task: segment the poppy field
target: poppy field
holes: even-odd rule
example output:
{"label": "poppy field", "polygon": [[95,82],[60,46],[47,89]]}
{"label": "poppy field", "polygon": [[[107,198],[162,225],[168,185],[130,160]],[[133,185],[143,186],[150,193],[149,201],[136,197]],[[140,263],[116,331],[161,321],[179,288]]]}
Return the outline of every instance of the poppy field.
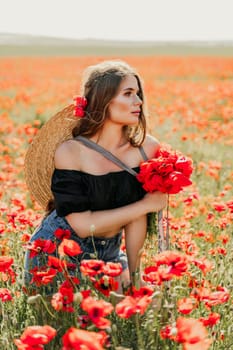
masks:
{"label": "poppy field", "polygon": [[[0,58],[0,163],[1,167],[0,214],[0,350],[37,350],[41,349],[58,350],[152,350],[156,349],[167,350],[220,350],[233,349],[233,238],[233,151],[233,58],[221,57],[122,56],[121,58],[136,68],[143,79],[148,109],[148,130],[162,143],[167,144],[191,158],[193,163],[192,184],[184,189],[181,193],[169,195],[169,208],[164,214],[164,229],[169,230],[170,242],[169,250],[158,253],[156,235],[146,240],[142,254],[142,270],[146,286],[137,285],[118,295],[115,277],[121,273],[121,267],[117,264],[105,263],[97,259],[83,261],[80,267],[81,274],[68,274],[69,257],[79,253],[79,248],[72,243],[66,230],[57,230],[53,241],[39,241],[33,247],[28,244],[31,235],[45,214],[29,194],[24,180],[24,158],[28,145],[41,126],[54,114],[72,102],[73,95],[78,95],[82,71],[89,65],[111,57],[42,57]],[[29,286],[24,284],[24,255],[27,247],[32,257],[40,253],[46,258],[47,264],[43,269],[33,271]],[[57,257],[50,254],[57,250]]]}

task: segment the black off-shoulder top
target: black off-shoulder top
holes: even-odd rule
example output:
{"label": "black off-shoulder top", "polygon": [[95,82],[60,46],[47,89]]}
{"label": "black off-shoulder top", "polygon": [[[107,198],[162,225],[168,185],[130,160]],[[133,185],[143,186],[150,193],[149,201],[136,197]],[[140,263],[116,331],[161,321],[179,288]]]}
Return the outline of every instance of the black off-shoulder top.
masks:
{"label": "black off-shoulder top", "polygon": [[[101,175],[95,175],[76,170],[55,169],[52,176],[51,189],[54,196],[56,210],[59,216],[63,217],[74,212],[82,212],[88,210],[94,211],[112,209],[133,203],[143,198],[146,192],[142,187],[141,183],[132,175],[128,172],[124,170],[109,173]],[[137,172],[139,171],[139,167],[132,168]]]}

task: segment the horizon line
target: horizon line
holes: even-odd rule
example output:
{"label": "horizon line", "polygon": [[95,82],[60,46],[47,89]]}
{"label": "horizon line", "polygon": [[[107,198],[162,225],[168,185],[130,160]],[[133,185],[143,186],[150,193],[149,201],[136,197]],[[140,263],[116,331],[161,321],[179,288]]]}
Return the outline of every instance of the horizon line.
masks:
{"label": "horizon line", "polygon": [[10,35],[19,36],[27,36],[37,38],[56,39],[60,40],[75,41],[77,40],[82,41],[100,41],[119,42],[152,43],[169,43],[176,42],[174,43],[202,42],[209,42],[213,43],[220,42],[229,42],[233,43],[233,39],[123,39],[117,38],[119,39],[113,38],[105,38],[85,37],[81,38],[56,36],[53,36],[45,34],[35,34],[27,33],[7,32],[0,32],[0,35],[7,35],[12,36]]}

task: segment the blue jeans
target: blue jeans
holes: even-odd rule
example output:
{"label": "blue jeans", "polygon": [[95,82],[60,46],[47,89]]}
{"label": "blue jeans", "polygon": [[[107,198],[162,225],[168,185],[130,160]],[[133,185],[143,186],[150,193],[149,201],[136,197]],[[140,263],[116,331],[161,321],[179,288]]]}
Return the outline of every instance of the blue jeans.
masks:
{"label": "blue jeans", "polygon": [[[122,264],[123,270],[128,268],[128,264],[126,254],[120,250],[120,248],[122,237],[122,231],[113,237],[109,238],[100,238],[94,237],[81,238],[76,234],[67,221],[64,217],[59,217],[56,212],[56,209],[45,218],[44,218],[39,226],[35,231],[31,237],[30,242],[32,242],[38,239],[54,240],[54,231],[59,228],[64,229],[70,230],[71,234],[70,240],[71,239],[77,242],[80,246],[83,252],[75,257],[70,258],[71,262],[76,263],[78,269],[80,261],[83,259],[92,259],[96,251],[97,253],[97,259],[103,260],[105,262],[119,262]],[[25,281],[29,281],[30,274],[29,272],[33,267],[44,265],[41,260],[39,255],[33,258],[29,258],[29,251],[27,251],[25,257]]]}

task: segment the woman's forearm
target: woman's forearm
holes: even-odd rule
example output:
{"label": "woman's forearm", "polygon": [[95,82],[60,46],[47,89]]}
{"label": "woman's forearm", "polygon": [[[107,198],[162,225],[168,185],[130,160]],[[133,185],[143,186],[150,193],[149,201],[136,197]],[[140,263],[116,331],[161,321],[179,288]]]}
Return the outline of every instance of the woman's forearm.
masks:
{"label": "woman's forearm", "polygon": [[139,272],[140,268],[140,261],[143,247],[146,236],[147,228],[147,216],[145,215],[140,217],[139,217],[124,227],[125,235],[125,242],[126,250],[128,261],[130,276],[133,277],[133,273],[138,272]]}
{"label": "woman's forearm", "polygon": [[122,227],[139,217],[146,214],[147,210],[142,200],[132,204],[122,207],[114,209],[99,211],[92,212],[88,211],[81,213],[75,213],[69,214],[66,218],[68,222],[73,229],[80,237],[84,238],[90,236],[93,229],[93,234],[98,237],[98,235],[103,236],[105,232],[108,233],[115,230],[119,229],[119,227]]}
{"label": "woman's forearm", "polygon": [[166,206],[167,202],[167,195],[160,192],[155,192],[153,193],[147,193],[144,198],[138,201],[128,205],[119,208],[107,210],[98,211],[90,212],[92,211],[87,211],[80,213],[72,213],[66,216],[67,221],[73,229],[80,237],[84,238],[89,236],[93,234],[98,237],[98,236],[102,236],[109,234],[112,230],[113,232],[124,226],[128,224],[134,220],[150,212],[162,210]]}

